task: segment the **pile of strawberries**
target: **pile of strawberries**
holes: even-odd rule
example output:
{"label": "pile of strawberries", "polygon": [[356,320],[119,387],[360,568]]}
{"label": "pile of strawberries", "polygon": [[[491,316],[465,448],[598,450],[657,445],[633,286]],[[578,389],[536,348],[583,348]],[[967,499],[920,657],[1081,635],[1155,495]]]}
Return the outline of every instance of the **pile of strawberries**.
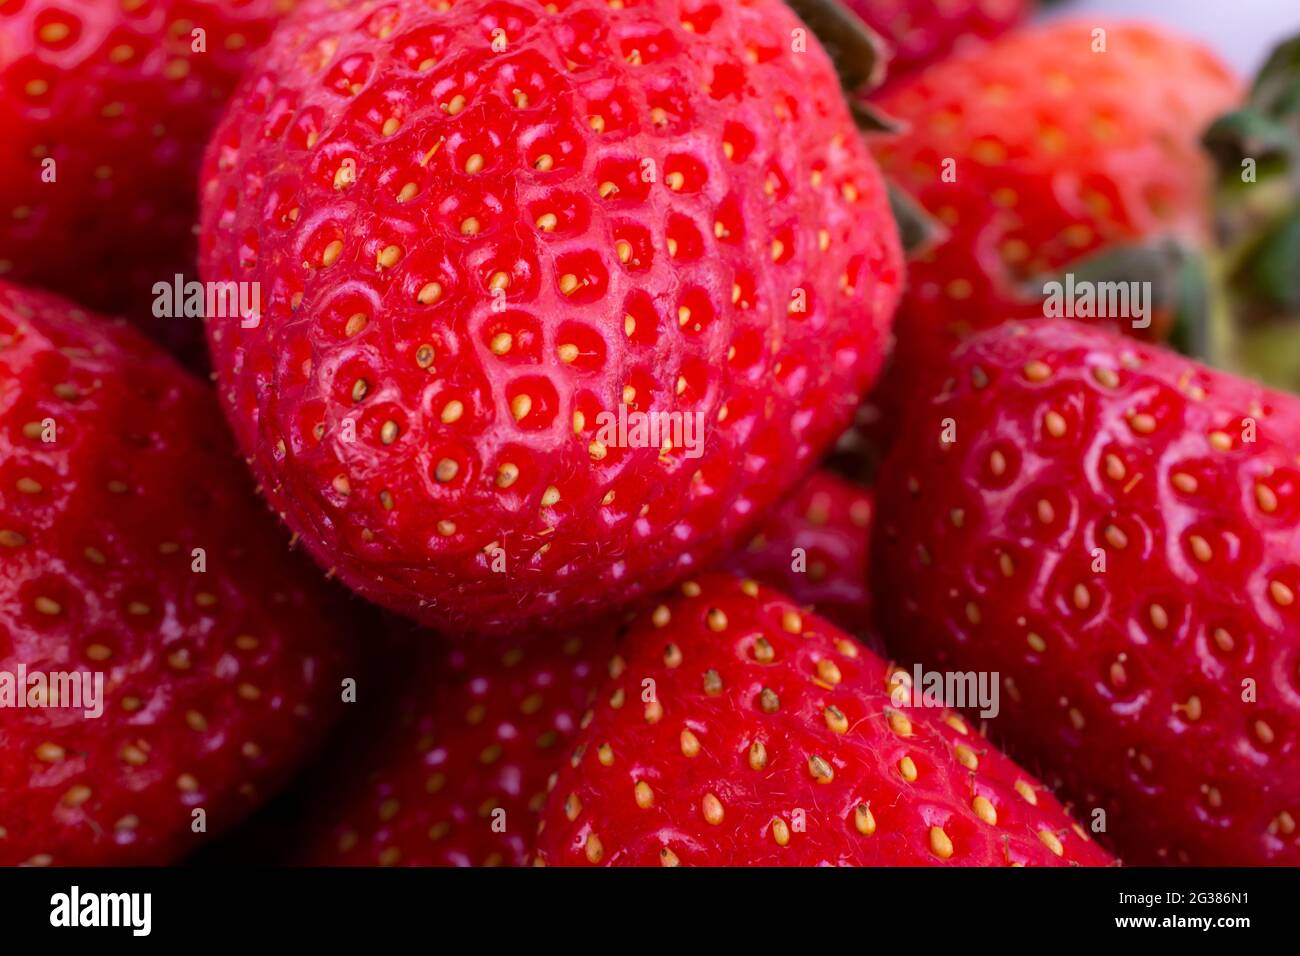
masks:
{"label": "pile of strawberries", "polygon": [[[334,865],[1300,865],[1300,399],[1198,363],[1161,342],[1228,364],[1246,251],[1222,265],[1238,162],[1255,157],[1273,185],[1286,152],[1243,112],[1266,99],[1273,131],[1296,130],[1277,86],[1282,54],[1253,93],[1195,42],[1139,23],[1069,21],[1030,27],[1028,0],[795,2],[837,58],[778,0],[0,0],[0,865],[177,863],[217,836],[242,859]],[[1045,280],[1140,280],[1161,293],[1134,315],[1047,309]],[[935,692],[933,679],[970,678],[992,701]]]}

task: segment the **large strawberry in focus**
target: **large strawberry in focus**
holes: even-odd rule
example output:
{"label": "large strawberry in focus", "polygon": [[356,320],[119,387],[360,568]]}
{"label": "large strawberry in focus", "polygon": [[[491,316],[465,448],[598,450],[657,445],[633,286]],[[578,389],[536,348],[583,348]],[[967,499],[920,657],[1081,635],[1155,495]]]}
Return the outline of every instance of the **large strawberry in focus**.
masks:
{"label": "large strawberry in focus", "polygon": [[876,631],[872,623],[867,564],[873,505],[871,492],[823,470],[811,474],[791,496],[771,513],[747,546],[724,563],[728,569],[778,589],[850,633],[865,637]]}
{"label": "large strawberry in focus", "polygon": [[255,496],[209,391],[126,325],[88,315],[52,295],[0,285],[0,703],[0,865],[158,864],[174,861],[210,834],[231,827],[276,789],[317,742],[340,706],[340,674],[345,656],[340,614],[309,562],[293,559],[276,523]]}
{"label": "large strawberry in focus", "polygon": [[946,56],[955,48],[972,39],[992,39],[1024,20],[1033,5],[1032,0],[898,0],[843,0],[844,5],[885,39],[891,51],[888,67],[888,78],[892,81]]}
{"label": "large strawberry in focus", "polygon": [[582,633],[515,641],[454,642],[420,650],[420,664],[382,691],[393,696],[360,723],[301,795],[318,805],[298,837],[300,860],[314,865],[455,866],[524,865],[531,858],[538,820],[550,776],[559,766],[598,685],[621,666],[615,652],[615,626],[593,626]]}
{"label": "large strawberry in focus", "polygon": [[989,668],[1003,674],[1002,710],[991,730],[1017,758],[1061,781],[1084,814],[1105,810],[1107,837],[1128,862],[1213,865],[1295,864],[1300,861],[1300,514],[1300,399],[1201,367],[1170,352],[1075,323],[1038,322],[997,329],[972,340],[954,359],[949,386],[913,412],[881,474],[873,565],[881,614],[895,654],[936,668]]}
{"label": "large strawberry in focus", "polygon": [[[439,10],[421,2],[306,3],[277,31],[259,71],[244,83],[211,146],[203,179],[202,259],[205,279],[260,283],[264,308],[259,324],[210,321],[209,336],[224,403],[271,501],[322,564],[369,598],[443,629],[480,632],[560,625],[654,592],[735,546],[833,440],[877,370],[901,279],[897,237],[877,171],[860,142],[822,50],[792,51],[795,17],[776,0],[721,5],[655,0],[624,6],[586,0],[560,4],[466,0]],[[679,428],[651,434],[646,416]]]}
{"label": "large strawberry in focus", "polygon": [[[880,413],[859,444],[887,448],[909,401],[932,379],[942,378],[948,353],[969,335],[1012,318],[1040,318],[1049,313],[1044,283],[1072,272],[1079,280],[1143,281],[1155,302],[1140,316],[1131,300],[1126,313],[1092,317],[1146,338],[1165,338],[1172,332],[1189,269],[1209,237],[1212,166],[1198,138],[1215,117],[1238,102],[1239,81],[1204,46],[1158,28],[1120,22],[1067,21],[1017,31],[991,44],[961,52],[891,87],[875,103],[907,126],[901,135],[880,138],[873,148],[887,175],[934,219],[939,231],[909,262],[908,290],[899,311],[897,349],[874,401]],[[1195,328],[1180,330],[1190,340],[1202,333]],[[1183,324],[1203,325],[1184,314]]]}
{"label": "large strawberry in focus", "polygon": [[682,584],[682,594],[643,614],[620,646],[622,666],[600,691],[547,800],[538,841],[538,860],[549,865],[893,865],[1102,865],[1113,862],[1044,788],[933,699],[920,706],[907,694],[906,678],[825,621],[776,592],[722,573]]}
{"label": "large strawberry in focus", "polygon": [[195,279],[196,180],[202,153],[224,103],[248,63],[292,0],[0,0],[0,199],[0,277],[49,287],[97,308],[128,313],[167,343],[179,347],[201,338],[198,322],[180,317],[152,318],[152,286],[179,273]]}

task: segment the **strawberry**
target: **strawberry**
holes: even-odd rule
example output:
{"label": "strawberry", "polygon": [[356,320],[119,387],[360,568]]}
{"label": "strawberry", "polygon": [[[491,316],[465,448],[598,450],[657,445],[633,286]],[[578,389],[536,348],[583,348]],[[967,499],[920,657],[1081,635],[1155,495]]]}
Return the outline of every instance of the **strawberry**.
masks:
{"label": "strawberry", "polygon": [[1106,835],[1128,862],[1233,865],[1300,862],[1300,549],[1295,529],[1300,507],[1300,400],[1200,366],[1170,352],[1074,322],[1037,323],[1006,326],[973,339],[955,356],[950,386],[914,411],[881,474],[873,567],[882,622],[896,652],[936,667],[984,666],[1004,675],[1003,709],[992,728],[1015,756],[1058,777],[1084,813],[1105,810]]}
{"label": "strawberry", "polygon": [[[272,40],[260,69],[246,80],[211,145],[203,177],[202,258],[205,279],[260,282],[265,307],[258,323],[209,322],[209,337],[223,401],[271,501],[321,563],[366,597],[447,631],[480,632],[559,626],[651,594],[737,545],[832,441],[876,372],[901,278],[897,236],[876,169],[860,142],[822,50],[792,51],[794,16],[776,0],[708,6],[665,0],[613,5],[587,0],[548,5],[464,0],[445,10],[411,0],[303,4]],[[609,426],[625,412],[679,425],[677,438]]]}
{"label": "strawberry", "polygon": [[[577,633],[523,640],[507,638],[481,642],[438,642],[418,655],[419,664],[399,680],[403,691],[396,704],[378,711],[327,759],[330,766],[360,767],[357,779],[340,786],[334,777],[306,790],[327,792],[324,807],[298,837],[303,861],[319,865],[523,865],[532,857],[534,833],[548,777],[555,769],[601,681],[622,666],[614,650],[617,627],[606,623]],[[731,558],[730,565],[777,586],[787,585],[800,601],[839,615],[847,628],[866,632],[868,612],[865,563],[871,508],[870,494],[826,473],[817,473],[773,514],[746,551]],[[393,649],[396,659],[410,658],[410,647]],[[494,814],[500,811],[505,830],[494,829]],[[406,633],[407,645],[428,642]],[[803,549],[802,559],[791,558],[794,547]]]}
{"label": "strawberry", "polygon": [[975,733],[962,719],[940,707],[895,706],[900,686],[886,664],[822,619],[802,612],[788,599],[753,583],[716,573],[682,585],[682,595],[641,616],[620,647],[626,666],[604,686],[544,807],[537,858],[548,865],[932,865],[1104,864],[1112,861],[1043,788]]}
{"label": "strawberry", "polygon": [[319,738],[340,701],[339,676],[346,651],[330,596],[309,564],[291,562],[285,542],[253,493],[209,391],[126,325],[89,315],[48,294],[0,284],[0,629],[0,864],[157,864],[175,860],[210,833],[230,827],[277,787]]}
{"label": "strawberry", "polygon": [[1025,19],[1032,6],[1032,0],[948,0],[939,4],[931,0],[844,0],[844,4],[886,40],[892,51],[888,66],[890,81],[908,75],[922,67],[947,55],[954,49],[975,39],[992,39]]}
{"label": "strawberry", "polygon": [[[1211,166],[1197,139],[1213,117],[1238,101],[1239,81],[1200,44],[1152,27],[1123,23],[1067,21],[1017,31],[994,43],[954,55],[889,90],[876,101],[880,109],[910,125],[903,134],[878,141],[875,152],[888,176],[936,219],[943,233],[910,264],[909,288],[900,310],[893,364],[878,395],[886,445],[915,383],[937,375],[952,348],[969,334],[1010,319],[1045,315],[1044,279],[1069,271],[1129,279],[1131,270],[1152,270],[1139,253],[1167,240],[1189,250],[1201,246],[1208,234]],[[1168,335],[1172,318],[1168,308],[1144,318],[1111,316],[1149,338]],[[1143,279],[1167,281],[1157,270]]]}
{"label": "strawberry", "polygon": [[[330,758],[331,778],[322,783],[327,795],[298,839],[303,861],[317,865],[382,865],[435,866],[524,865],[529,858],[549,775],[556,769],[599,682],[617,668],[614,626],[598,626],[577,635],[444,644],[423,651],[395,703],[372,715]],[[360,770],[343,786],[337,780],[339,765]]]}
{"label": "strawberry", "polygon": [[[418,655],[419,664],[399,680],[403,691],[395,705],[380,709],[328,758],[328,765],[360,767],[356,780],[340,786],[334,778],[303,789],[326,792],[325,806],[299,836],[302,861],[320,865],[524,865],[532,855],[534,833],[548,777],[555,769],[601,681],[622,666],[614,650],[617,627],[606,623],[577,633],[523,640],[507,638],[481,642],[439,642]],[[729,565],[777,586],[787,586],[800,601],[838,615],[847,629],[866,631],[869,612],[865,564],[871,508],[870,494],[827,473],[817,473],[772,515],[746,551],[732,558]],[[418,635],[404,634],[407,645],[428,643]],[[398,660],[411,657],[409,646],[392,652]],[[505,829],[493,829],[498,810]]]}
{"label": "strawberry", "polygon": [[810,606],[842,629],[863,636],[872,633],[867,567],[868,541],[873,509],[871,493],[824,470],[812,474],[801,487],[772,513],[746,548],[729,559],[724,566],[738,575],[748,576],[786,593],[802,605]]}
{"label": "strawberry", "polygon": [[[131,316],[151,316],[152,285],[181,273],[195,279],[193,225],[197,210],[196,179],[203,150],[223,104],[249,60],[291,0],[0,0],[0,173],[0,277],[50,287],[100,309],[130,311]],[[149,329],[175,345],[199,338],[200,327],[190,319],[170,318],[150,322]]]}

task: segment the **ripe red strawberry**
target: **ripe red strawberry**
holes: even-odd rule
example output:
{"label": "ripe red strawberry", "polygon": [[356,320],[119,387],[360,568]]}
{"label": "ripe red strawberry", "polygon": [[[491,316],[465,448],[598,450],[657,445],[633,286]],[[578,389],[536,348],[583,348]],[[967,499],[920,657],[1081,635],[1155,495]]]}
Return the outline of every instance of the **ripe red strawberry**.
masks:
{"label": "ripe red strawberry", "polygon": [[954,49],[974,38],[992,39],[1025,19],[1032,6],[1032,0],[948,0],[939,4],[931,0],[844,0],[844,4],[885,39],[892,51],[888,64],[888,79],[893,81],[947,55]]}
{"label": "ripe red strawberry", "polygon": [[[1241,86],[1226,68],[1201,45],[1151,27],[1122,23],[1068,21],[1015,32],[994,43],[948,58],[887,92],[878,102],[883,111],[910,124],[902,135],[881,141],[874,150],[889,178],[919,201],[947,233],[909,264],[909,288],[900,310],[894,364],[880,396],[885,424],[895,423],[911,386],[943,364],[952,347],[969,334],[1010,319],[1044,316],[1043,280],[1105,253],[1168,238],[1196,247],[1207,237],[1212,169],[1198,139],[1213,118],[1237,102]],[[1167,336],[1172,317],[1167,311],[1139,335]],[[1128,317],[1112,317],[1113,322],[1133,325]]]}
{"label": "ripe red strawberry", "polygon": [[[97,308],[128,311],[133,319],[148,322],[153,284],[181,272],[195,279],[193,226],[197,207],[195,186],[202,153],[223,104],[249,59],[293,0],[0,0],[0,195],[0,277],[47,286]],[[151,330],[173,344],[200,338],[194,319],[168,318],[149,322]]]}
{"label": "ripe red strawberry", "polygon": [[[207,832],[229,828],[277,787],[323,732],[340,699],[341,634],[313,568],[292,560],[273,520],[255,498],[209,392],[125,324],[87,315],[53,296],[0,285],[0,605],[0,864],[148,864],[172,862],[206,836],[194,830],[199,809]],[[87,676],[80,700],[47,681],[63,672]]]}
{"label": "ripe red strawberry", "polygon": [[1234,865],[1300,862],[1300,549],[1295,530],[1300,508],[1300,400],[1190,363],[1169,352],[1077,324],[1039,322],[996,330],[971,341],[955,357],[951,388],[916,410],[882,472],[874,567],[881,615],[895,652],[937,667],[985,667],[1004,675],[1003,707],[992,728],[1018,758],[1059,777],[1084,814],[1106,810],[1108,838],[1129,862]]}
{"label": "ripe red strawberry", "polygon": [[538,845],[539,859],[549,865],[911,865],[1104,864],[1112,861],[1038,784],[946,709],[892,705],[891,668],[822,619],[803,612],[779,594],[720,573],[682,585],[682,596],[643,615],[620,647],[626,666],[602,689],[546,804]]}
{"label": "ripe red strawberry", "polygon": [[774,511],[751,540],[749,546],[726,562],[726,568],[782,591],[850,633],[864,636],[873,632],[867,570],[868,545],[873,506],[871,493],[824,470],[812,474],[795,493]]}
{"label": "ripe red strawberry", "polygon": [[[548,777],[557,769],[599,683],[622,665],[614,654],[616,626],[592,625],[577,634],[439,645],[421,653],[419,665],[400,679],[403,690],[397,705],[378,709],[338,751],[326,757],[331,779],[308,787],[316,800],[322,789],[331,794],[300,838],[305,862],[322,865],[523,865],[531,858],[537,820]],[[731,559],[730,566],[779,587],[784,586],[801,602],[838,615],[846,629],[866,633],[869,614],[866,563],[871,494],[821,471],[775,511],[747,550]],[[337,766],[359,767],[354,779],[339,787]],[[803,548],[802,571],[793,570],[791,551]],[[493,829],[495,811],[503,811],[505,830]]]}
{"label": "ripe red strawberry", "polygon": [[[530,858],[548,777],[558,767],[596,688],[609,673],[617,673],[614,626],[597,626],[576,635],[441,645],[422,654],[422,664],[409,675],[395,704],[373,713],[329,759],[328,797],[300,838],[303,860],[314,865],[521,866]],[[356,767],[345,786],[338,786],[339,766]]]}
{"label": "ripe red strawberry", "polygon": [[[897,240],[876,169],[860,144],[823,51],[792,52],[793,15],[776,0],[698,7],[658,0],[617,7],[591,0],[548,6],[467,0],[441,11],[421,2],[307,3],[277,33],[259,72],[246,81],[211,146],[204,178],[202,255],[206,279],[261,282],[266,309],[257,328],[210,322],[209,336],[225,404],[272,502],[320,561],[369,598],[446,630],[511,630],[587,617],[654,591],[734,547],[834,438],[875,373],[901,278]],[[704,440],[693,449],[608,433],[599,415],[627,412],[698,416]]]}

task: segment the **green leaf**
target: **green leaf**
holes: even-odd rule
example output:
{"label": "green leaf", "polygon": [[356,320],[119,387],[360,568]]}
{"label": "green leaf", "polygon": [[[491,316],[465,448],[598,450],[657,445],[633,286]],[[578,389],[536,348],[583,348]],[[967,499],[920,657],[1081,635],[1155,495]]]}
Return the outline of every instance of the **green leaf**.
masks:
{"label": "green leaf", "polygon": [[1283,42],[1275,49],[1255,80],[1250,97],[1253,108],[1275,117],[1290,117],[1294,123],[1300,116],[1300,34]]}
{"label": "green leaf", "polygon": [[[1239,287],[1243,286],[1252,298],[1259,301],[1266,308],[1290,314],[1300,313],[1300,209],[1294,209],[1263,237],[1234,279]],[[1300,314],[1295,318],[1300,323]]]}
{"label": "green leaf", "polygon": [[[1141,283],[1148,321],[1165,314],[1172,315],[1171,344],[1186,354],[1214,362],[1221,349],[1221,330],[1216,328],[1211,310],[1213,293],[1207,265],[1199,249],[1172,238],[1162,238],[1149,242],[1110,246],[1096,254],[1069,264],[1055,274],[1034,277],[1023,285],[1023,294],[1030,299],[1043,297],[1048,283],[1059,283],[1063,288],[1082,290],[1089,284],[1100,294],[1101,288],[1114,283]],[[1111,321],[1122,325],[1127,319],[1135,330],[1143,329],[1136,315],[1103,315],[1084,320]]]}
{"label": "green leaf", "polygon": [[1300,35],[1284,41],[1275,49],[1254,82],[1246,104],[1216,121],[1202,138],[1215,163],[1218,175],[1215,199],[1214,316],[1208,327],[1217,334],[1211,356],[1236,370],[1283,387],[1300,386]]}
{"label": "green leaf", "polygon": [[897,134],[906,129],[907,124],[885,113],[866,101],[858,99],[854,99],[849,102],[850,111],[859,130],[868,134]]}
{"label": "green leaf", "polygon": [[887,55],[885,42],[857,16],[835,0],[787,0],[787,3],[815,35],[829,55],[839,76],[841,85],[846,93],[865,92],[879,85],[883,79]]}

